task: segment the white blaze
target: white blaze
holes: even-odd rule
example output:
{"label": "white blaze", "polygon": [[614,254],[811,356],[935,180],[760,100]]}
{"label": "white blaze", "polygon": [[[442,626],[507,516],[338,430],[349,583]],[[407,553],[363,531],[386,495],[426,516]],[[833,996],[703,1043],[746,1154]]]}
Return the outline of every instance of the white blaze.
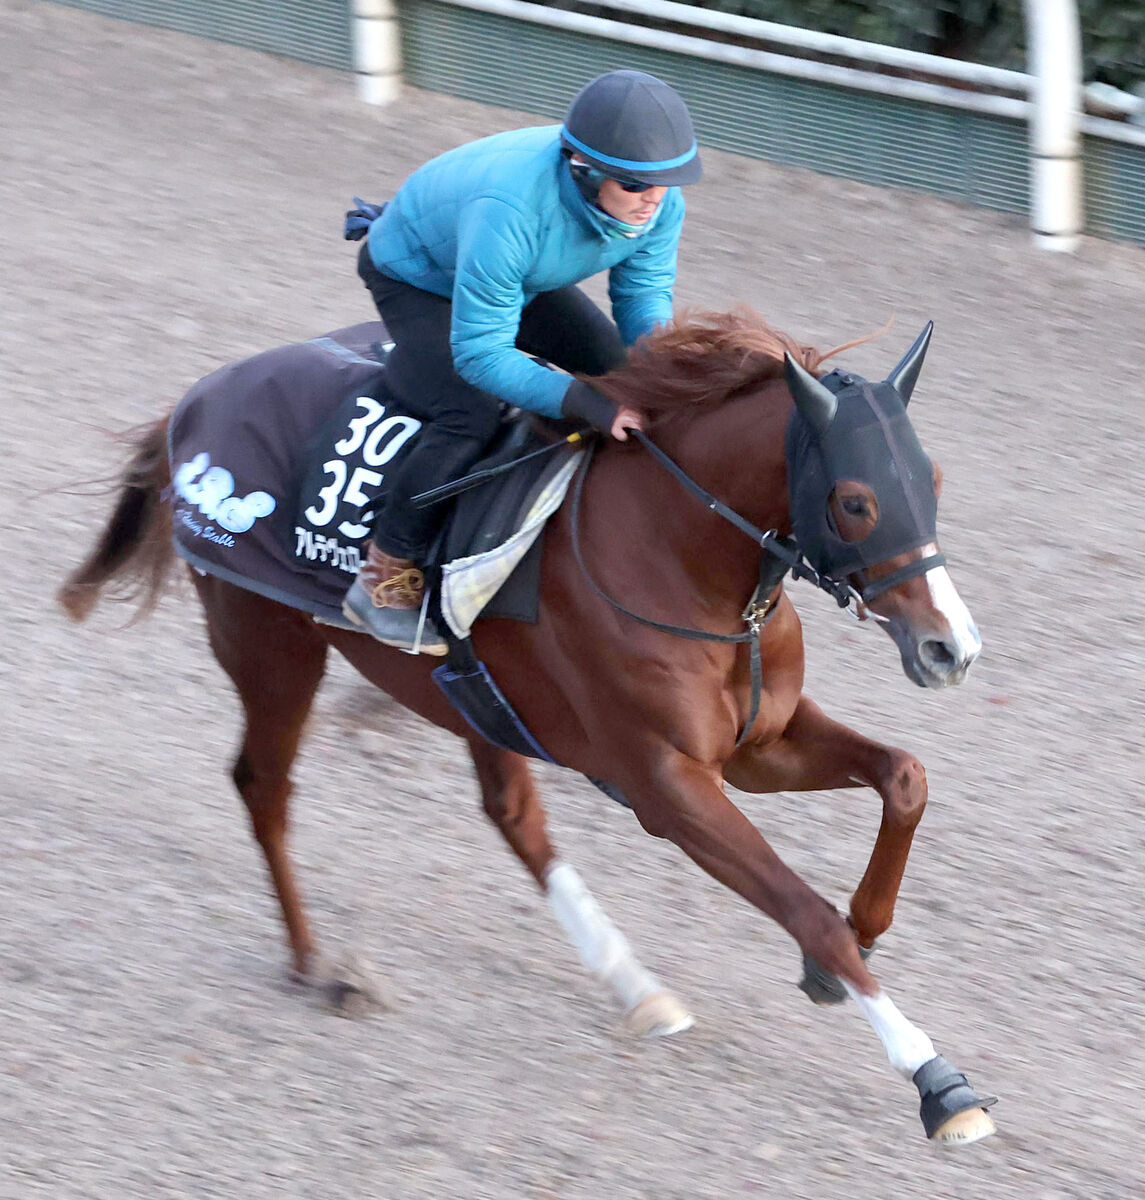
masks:
{"label": "white blaze", "polygon": [[945,618],[949,626],[952,638],[962,659],[968,664],[978,656],[982,648],[980,635],[968,609],[960,597],[945,567],[936,567],[926,573],[926,579],[933,605]]}

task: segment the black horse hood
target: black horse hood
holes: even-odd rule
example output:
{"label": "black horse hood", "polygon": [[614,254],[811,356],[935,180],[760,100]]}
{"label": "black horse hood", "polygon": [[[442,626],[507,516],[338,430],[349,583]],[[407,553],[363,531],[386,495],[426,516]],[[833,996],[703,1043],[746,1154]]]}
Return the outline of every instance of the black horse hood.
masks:
{"label": "black horse hood", "polygon": [[[929,340],[930,326],[886,381],[874,383],[836,370],[819,381],[789,361],[787,378],[797,405],[787,428],[785,446],[794,534],[804,554],[816,569],[838,579],[936,541],[937,498],[933,468],[914,431],[906,409]],[[829,498],[839,480],[857,480],[871,489],[878,505],[878,524],[861,542],[846,542],[839,536],[830,517]]]}

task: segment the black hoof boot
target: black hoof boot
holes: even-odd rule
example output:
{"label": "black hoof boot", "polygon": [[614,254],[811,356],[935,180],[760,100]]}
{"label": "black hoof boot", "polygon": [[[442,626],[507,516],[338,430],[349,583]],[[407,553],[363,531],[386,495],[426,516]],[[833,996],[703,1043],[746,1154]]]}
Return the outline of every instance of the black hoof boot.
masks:
{"label": "black hoof boot", "polygon": [[924,1064],[914,1073],[913,1080],[921,1096],[920,1115],[928,1138],[947,1144],[964,1144],[979,1140],[995,1132],[994,1124],[985,1110],[997,1102],[997,1097],[981,1097],[971,1088],[965,1075],[959,1072],[943,1056],[937,1056]]}
{"label": "black hoof boot", "polygon": [[[848,996],[841,981],[836,975],[827,971],[808,955],[803,954],[803,976],[797,986],[815,1003],[821,1005],[835,1005],[843,1003]],[[864,962],[868,960],[876,948],[877,943],[869,948],[859,947],[860,955]]]}

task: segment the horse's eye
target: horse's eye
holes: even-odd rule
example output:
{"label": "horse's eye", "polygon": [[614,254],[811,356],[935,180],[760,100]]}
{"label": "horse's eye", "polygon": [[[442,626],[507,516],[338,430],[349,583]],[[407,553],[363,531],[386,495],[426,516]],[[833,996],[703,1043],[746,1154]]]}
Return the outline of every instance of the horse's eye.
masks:
{"label": "horse's eye", "polygon": [[844,497],[842,500],[842,508],[846,514],[857,517],[865,515],[867,510],[865,501],[859,497]]}

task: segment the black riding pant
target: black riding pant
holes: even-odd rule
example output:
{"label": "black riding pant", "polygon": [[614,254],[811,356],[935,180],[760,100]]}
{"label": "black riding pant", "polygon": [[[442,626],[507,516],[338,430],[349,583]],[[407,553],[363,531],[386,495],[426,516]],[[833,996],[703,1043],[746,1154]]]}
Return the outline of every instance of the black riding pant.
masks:
{"label": "black riding pant", "polygon": [[[467,383],[456,372],[450,343],[451,301],[387,276],[376,269],[364,244],[357,268],[395,344],[387,364],[386,383],[403,410],[427,423],[397,472],[386,480],[385,497],[373,534],[380,549],[392,556],[422,560],[439,522],[439,508],[416,509],[409,497],[460,477],[475,462],[498,428],[502,405],[500,399]],[[536,296],[522,311],[516,347],[571,372],[602,375],[623,361],[626,352],[616,327],[584,293],[574,286]]]}

